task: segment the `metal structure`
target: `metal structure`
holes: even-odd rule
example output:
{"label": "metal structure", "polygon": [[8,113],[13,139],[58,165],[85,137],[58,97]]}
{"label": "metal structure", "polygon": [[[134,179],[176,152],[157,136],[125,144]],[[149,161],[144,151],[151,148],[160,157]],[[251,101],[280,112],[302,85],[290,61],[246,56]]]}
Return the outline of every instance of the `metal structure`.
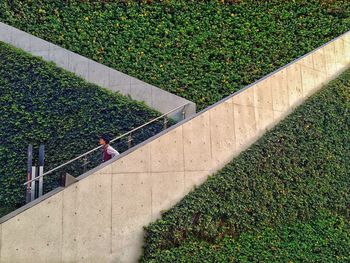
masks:
{"label": "metal structure", "polygon": [[28,203],[43,195],[43,180],[44,164],[45,154],[44,149],[44,145],[40,145],[39,150],[39,165],[38,167],[34,165],[33,164],[33,147],[34,146],[30,145],[28,147],[28,151],[27,156],[28,154],[27,169],[27,180],[30,181],[30,184],[27,184],[26,191],[26,202]]}
{"label": "metal structure", "polygon": [[[32,168],[33,150],[33,146],[31,145],[28,146],[27,157],[28,161],[27,162],[27,181],[30,181],[32,178]],[[29,183],[26,188],[26,201],[27,203],[31,201],[31,191]]]}

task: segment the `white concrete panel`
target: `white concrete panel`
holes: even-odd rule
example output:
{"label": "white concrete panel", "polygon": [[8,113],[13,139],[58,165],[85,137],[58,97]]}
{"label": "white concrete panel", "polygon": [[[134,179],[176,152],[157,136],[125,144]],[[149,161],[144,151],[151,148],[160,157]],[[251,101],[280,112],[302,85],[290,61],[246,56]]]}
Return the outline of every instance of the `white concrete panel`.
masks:
{"label": "white concrete panel", "polygon": [[69,57],[69,66],[68,70],[85,79],[88,80],[89,69],[88,65],[89,63],[89,59],[79,55],[72,52],[71,53]]}
{"label": "white concrete panel", "polygon": [[188,122],[183,125],[184,156],[185,162],[185,171],[209,170],[212,163],[210,134],[209,111],[204,112],[204,113]]}
{"label": "white concrete panel", "polygon": [[0,41],[7,42],[5,43],[10,43],[12,39],[12,32],[8,26],[0,22]]}
{"label": "white concrete panel", "polygon": [[70,54],[72,53],[67,50],[59,48],[56,48],[51,46],[49,53],[49,60],[53,62],[58,66],[65,69],[69,68]]}
{"label": "white concrete panel", "polygon": [[344,55],[347,67],[349,66],[350,62],[350,43],[344,41]]}
{"label": "white concrete panel", "polygon": [[150,162],[150,144],[147,144],[128,154],[127,159],[126,157],[119,159],[115,162],[112,164],[112,168],[113,174],[134,173],[143,173],[150,172],[151,165]]}
{"label": "white concrete panel", "polygon": [[158,219],[162,213],[170,208],[183,198],[185,190],[185,177],[184,172],[172,172],[168,173],[151,173],[152,179],[152,220]]}
{"label": "white concrete panel", "polygon": [[350,32],[346,32],[348,33],[345,33],[342,37],[344,41],[350,44]]}
{"label": "white concrete panel", "polygon": [[183,138],[182,125],[150,143],[151,151],[151,172],[175,172],[184,171],[184,153]]}
{"label": "white concrete panel", "polygon": [[78,200],[79,183],[74,183],[76,184],[70,186],[63,191],[63,211],[62,234],[62,262],[78,262],[78,242],[82,242],[80,239],[78,232],[78,227],[79,223],[78,216],[78,209],[79,205]]}
{"label": "white concrete panel", "polygon": [[231,160],[235,153],[235,137],[234,120],[234,116],[233,103],[231,98],[216,107],[215,107],[210,110],[210,131],[211,139],[212,159],[213,161],[212,168],[218,169]]}
{"label": "white concrete panel", "polygon": [[2,238],[1,261],[5,263],[10,262],[25,262],[32,263],[49,262],[53,259],[57,262],[59,262],[61,258],[62,234],[62,192],[60,192],[55,195],[38,204],[33,208],[29,209],[10,219],[2,224]]}
{"label": "white concrete panel", "polygon": [[307,97],[311,96],[316,87],[315,78],[315,77],[318,72],[309,68],[302,66],[301,67],[302,79],[303,95],[304,100]]}
{"label": "white concrete panel", "polygon": [[109,81],[108,86],[119,86],[128,87],[130,88],[131,81],[131,77],[123,73],[116,70],[110,68],[108,72]]}
{"label": "white concrete panel", "polygon": [[272,98],[271,85],[270,81],[271,77],[270,77],[261,81],[252,87],[254,94],[254,107],[266,109],[271,109],[272,111]]}
{"label": "white concrete panel", "polygon": [[132,84],[130,84],[130,93],[132,98],[136,100],[145,102],[148,105],[152,105],[152,94],[154,90],[154,87],[151,85],[144,83],[141,82],[137,84],[136,83]]}
{"label": "white concrete panel", "polygon": [[32,35],[30,35],[29,44],[30,42],[29,50],[30,52],[37,51],[46,51],[50,50],[50,47],[51,43],[43,40],[39,38]]}
{"label": "white concrete panel", "polygon": [[345,53],[344,42],[342,38],[340,38],[336,40],[335,39],[334,44],[335,52],[337,69],[339,73],[344,67],[346,67],[347,66]]}
{"label": "white concrete panel", "polygon": [[22,31],[21,31],[17,29],[11,31],[11,44],[16,47],[28,52],[31,48],[30,47],[30,41],[31,35]]}
{"label": "white concrete panel", "polygon": [[234,120],[236,144],[236,150],[239,151],[243,150],[253,142],[257,135],[257,128],[255,114],[255,109],[254,107],[238,105],[234,104]]}
{"label": "white concrete panel", "polygon": [[122,230],[116,230],[112,238],[117,241],[120,246],[116,246],[111,258],[111,262],[120,263],[125,263],[138,262],[140,257],[142,253],[142,249],[144,238],[144,234],[143,227],[139,227],[139,228],[126,231]]}
{"label": "white concrete panel", "polygon": [[287,80],[289,95],[289,105],[293,108],[297,107],[302,102],[303,94],[302,84],[301,71],[300,65],[296,63],[290,65],[286,68],[287,74]]}
{"label": "white concrete panel", "polygon": [[111,254],[112,232],[111,220],[112,216],[111,212],[112,208],[111,200],[112,176],[111,174],[93,174],[83,180],[79,181],[77,200],[78,207],[77,208],[77,261],[94,262],[109,262]]}
{"label": "white concrete panel", "polygon": [[234,96],[233,96],[232,100],[234,104],[246,106],[254,106],[254,92],[253,88],[254,86],[251,87],[241,92]]}
{"label": "white concrete panel", "polygon": [[285,69],[281,69],[283,70],[279,71],[270,77],[270,81],[271,87],[273,110],[282,111],[288,110],[289,106],[289,94],[287,78],[287,70]]}
{"label": "white concrete panel", "polygon": [[[112,207],[112,223],[113,233],[123,230],[126,231],[141,227],[149,222],[152,217],[152,178],[150,173],[134,173],[130,174],[114,174],[112,184],[113,184]],[[119,240],[113,240],[113,247],[118,245]]]}
{"label": "white concrete panel", "polygon": [[322,72],[326,74],[327,72],[326,62],[325,59],[324,50],[321,48],[312,53],[313,60],[314,62],[314,66],[315,70]]}
{"label": "white concrete panel", "polygon": [[89,59],[88,66],[88,81],[94,83],[103,87],[107,87],[109,84],[109,71],[110,69],[108,67],[94,61],[90,60]]}
{"label": "white concrete panel", "polygon": [[333,77],[338,71],[338,67],[337,65],[335,51],[335,47],[334,42],[331,42],[331,43],[327,45],[322,48],[324,52],[326,65],[327,70],[327,74],[329,77]]}
{"label": "white concrete panel", "polygon": [[314,69],[314,66],[313,55],[306,55],[306,56],[299,60],[298,63],[303,66],[313,69]]}
{"label": "white concrete panel", "polygon": [[141,251],[143,240],[143,226],[147,225],[152,219],[152,181],[149,173],[138,173],[134,174],[121,174],[113,175],[112,214],[112,262],[136,262],[142,250]]}
{"label": "white concrete panel", "polygon": [[267,130],[271,128],[274,123],[274,112],[272,109],[256,108],[255,107],[255,111],[256,127],[258,131],[259,131],[257,135],[259,137],[267,131]]}

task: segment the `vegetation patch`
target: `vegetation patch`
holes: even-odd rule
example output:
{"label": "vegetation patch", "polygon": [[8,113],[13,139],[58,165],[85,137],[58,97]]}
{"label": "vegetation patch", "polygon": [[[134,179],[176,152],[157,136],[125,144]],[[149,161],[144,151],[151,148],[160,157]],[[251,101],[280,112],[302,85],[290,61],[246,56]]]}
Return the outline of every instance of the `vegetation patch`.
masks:
{"label": "vegetation patch", "polygon": [[198,1],[177,0],[131,1],[87,1],[73,0],[69,1],[25,0],[3,0],[0,4],[0,21],[4,22],[131,75],[163,89],[197,103],[198,109],[202,109],[308,52],[350,29],[350,2],[346,0],[302,0],[288,1],[284,0]]}
{"label": "vegetation patch", "polygon": [[252,232],[244,233],[236,240],[227,237],[214,244],[209,243],[201,240],[188,240],[179,246],[161,252],[148,262],[189,262],[188,259],[192,262],[350,262],[350,226],[348,220],[340,216],[325,214],[309,222],[295,222],[289,225],[278,226],[277,228],[265,228],[258,232]]}
{"label": "vegetation patch", "polygon": [[[307,101],[288,117],[270,131],[256,143],[216,174],[210,177],[208,181],[188,195],[174,207],[163,214],[162,218],[147,227],[143,259],[146,262],[161,258],[160,254],[167,258],[169,251],[177,251],[175,255],[185,255],[189,251],[212,254],[214,244],[230,244],[242,234],[251,232],[275,235],[289,229],[285,224],[300,227],[306,222],[318,222],[324,213],[331,213],[349,219],[350,195],[350,70],[341,76]],[[335,243],[327,255],[336,255],[336,251],[342,251],[343,242]],[[267,244],[262,240],[256,253],[265,249]],[[253,238],[250,233],[242,238],[244,244]],[[267,230],[268,229],[282,226],[281,230]],[[289,253],[287,248],[280,253]]]}
{"label": "vegetation patch", "polygon": [[[25,187],[21,185],[26,181],[27,148],[30,143],[34,145],[36,155],[34,161],[36,161],[38,144],[45,144],[46,150],[46,171],[97,146],[98,136],[105,133],[113,136],[117,136],[135,128],[160,115],[158,112],[150,109],[142,103],[134,101],[127,97],[109,91],[84,81],[76,76],[40,59],[29,55],[6,44],[0,42],[0,162],[0,206],[11,206],[23,204]],[[134,143],[140,142],[153,135],[163,128],[161,121],[135,134]],[[57,185],[47,176],[45,187],[45,193]],[[119,151],[125,150],[127,144],[126,139],[116,146]],[[82,172],[81,163],[75,163],[71,171]],[[101,154],[98,150],[94,160],[96,165],[101,159]]]}

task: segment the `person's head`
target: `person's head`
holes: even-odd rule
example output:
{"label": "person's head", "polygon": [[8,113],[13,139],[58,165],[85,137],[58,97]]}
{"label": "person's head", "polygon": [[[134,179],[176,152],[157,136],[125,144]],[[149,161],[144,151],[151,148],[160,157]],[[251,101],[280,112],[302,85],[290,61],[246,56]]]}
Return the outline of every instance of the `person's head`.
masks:
{"label": "person's head", "polygon": [[99,144],[104,146],[105,145],[109,144],[110,141],[108,136],[107,135],[103,135],[99,137]]}

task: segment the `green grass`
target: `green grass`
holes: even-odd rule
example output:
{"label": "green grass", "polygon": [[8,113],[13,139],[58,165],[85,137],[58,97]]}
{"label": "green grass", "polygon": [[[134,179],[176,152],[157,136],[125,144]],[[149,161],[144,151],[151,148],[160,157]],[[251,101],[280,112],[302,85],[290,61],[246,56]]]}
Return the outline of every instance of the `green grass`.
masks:
{"label": "green grass", "polygon": [[308,52],[346,31],[350,30],[350,2],[346,0],[297,0],[293,1],[279,0],[257,0],[225,1],[237,3],[229,4],[221,4],[218,0],[200,1],[174,0],[160,1],[85,1],[3,0],[0,4],[0,20],[76,52],[162,88],[197,103],[198,109],[202,109]]}
{"label": "green grass", "polygon": [[[163,214],[162,218],[147,227],[143,258],[144,262],[165,258],[176,260],[177,256],[195,256],[197,252],[203,255],[212,254],[214,245],[224,246],[223,254],[228,242],[233,245],[236,238],[242,235],[243,241],[237,240],[247,247],[254,237],[251,232],[276,235],[288,230],[288,225],[294,225],[293,229],[302,228],[300,235],[304,235],[302,227],[309,228],[308,222],[318,222],[324,213],[330,213],[347,219],[342,220],[348,224],[349,216],[350,196],[350,70],[349,70],[307,101],[251,147],[236,158],[223,169],[209,178],[207,182],[192,192],[174,207]],[[336,251],[343,251],[339,256],[345,256],[340,239],[330,234],[335,241],[324,255],[336,255]],[[250,247],[250,254],[257,258],[259,253],[273,253],[266,247],[268,242],[265,236],[259,245],[261,249]],[[327,240],[327,233],[310,233],[310,240],[305,251],[299,250],[303,253],[314,245],[310,242],[320,235]],[[280,253],[292,253],[287,245]],[[347,224],[344,228],[347,240],[349,233]],[[232,252],[228,251],[225,257],[229,257]],[[286,242],[282,238],[278,243]],[[295,259],[303,254],[296,254]],[[279,230],[265,230],[270,228]],[[228,238],[234,240],[224,241]]]}
{"label": "green grass", "polygon": [[[46,171],[98,145],[98,136],[105,133],[115,136],[120,135],[160,115],[157,111],[152,110],[142,103],[134,101],[127,97],[109,91],[92,84],[87,83],[74,75],[41,60],[0,42],[0,175],[0,205],[15,206],[23,204],[24,198],[24,189],[22,185],[26,178],[27,148],[30,143],[34,145],[35,151],[34,161],[37,160],[38,145],[44,143],[46,148]],[[144,129],[134,136],[135,144],[153,135],[163,128],[163,124],[159,122]],[[45,193],[57,186],[57,173],[46,177],[45,182]],[[82,173],[81,163],[75,162],[68,172]],[[102,157],[99,151],[90,157],[94,160],[90,165],[97,165]],[[116,147],[119,151],[126,150],[126,139]],[[68,171],[61,169],[60,173]]]}

